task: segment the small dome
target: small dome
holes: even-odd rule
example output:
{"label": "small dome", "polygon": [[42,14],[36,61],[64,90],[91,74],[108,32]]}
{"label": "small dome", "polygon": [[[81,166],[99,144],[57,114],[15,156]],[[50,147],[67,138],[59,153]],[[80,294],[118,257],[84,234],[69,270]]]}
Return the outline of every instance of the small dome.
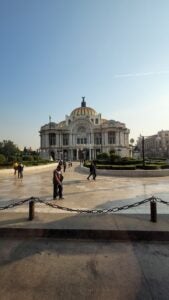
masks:
{"label": "small dome", "polygon": [[79,107],[75,109],[71,112],[71,116],[77,116],[75,117],[80,116],[95,116],[97,114],[95,110],[89,107]]}
{"label": "small dome", "polygon": [[62,127],[61,128],[65,126],[66,122],[64,121],[60,121],[62,122],[58,123],[58,127]]}

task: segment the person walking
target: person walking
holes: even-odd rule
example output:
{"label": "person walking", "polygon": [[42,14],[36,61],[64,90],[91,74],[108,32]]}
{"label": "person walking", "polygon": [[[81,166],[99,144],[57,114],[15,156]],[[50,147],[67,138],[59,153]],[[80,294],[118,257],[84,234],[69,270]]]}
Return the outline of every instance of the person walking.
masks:
{"label": "person walking", "polygon": [[72,167],[72,163],[70,159],[68,162],[68,167],[71,168]]}
{"label": "person walking", "polygon": [[63,162],[63,170],[65,173],[67,165],[65,159]]}
{"label": "person walking", "polygon": [[97,179],[96,178],[96,165],[94,161],[93,163],[93,180]]}
{"label": "person walking", "polygon": [[61,170],[61,165],[59,164],[56,168],[53,173],[53,199],[57,199],[57,196],[59,196],[59,199],[64,199],[63,196],[63,184],[62,186],[63,176]]}
{"label": "person walking", "polygon": [[14,170],[14,174],[15,176],[18,169],[18,162],[15,162],[13,166]]}
{"label": "person walking", "polygon": [[19,163],[18,166],[17,171],[18,169],[18,178],[21,178],[22,180],[23,176],[23,171],[24,167],[22,163]]}
{"label": "person walking", "polygon": [[87,178],[89,180],[91,175],[92,177],[93,175],[93,180],[97,179],[96,178],[96,166],[94,162],[91,162],[89,174]]}

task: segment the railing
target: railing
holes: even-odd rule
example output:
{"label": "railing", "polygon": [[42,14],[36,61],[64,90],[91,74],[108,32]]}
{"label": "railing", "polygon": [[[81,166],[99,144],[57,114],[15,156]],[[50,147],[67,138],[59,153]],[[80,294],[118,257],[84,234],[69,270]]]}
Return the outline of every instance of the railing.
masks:
{"label": "railing", "polygon": [[34,219],[35,211],[35,203],[41,203],[53,208],[54,208],[70,212],[76,212],[82,214],[98,214],[115,213],[124,210],[130,209],[144,204],[149,202],[150,204],[150,220],[153,222],[157,222],[157,203],[161,203],[164,204],[169,205],[169,202],[163,200],[157,197],[152,196],[152,197],[143,200],[132,204],[127,204],[123,206],[119,206],[113,207],[106,209],[105,208],[101,209],[86,209],[70,208],[51,203],[47,201],[45,201],[37,197],[32,197],[22,200],[18,202],[9,204],[5,206],[0,206],[0,210],[4,210],[8,209],[25,204],[25,203],[29,203],[29,220],[33,220]]}

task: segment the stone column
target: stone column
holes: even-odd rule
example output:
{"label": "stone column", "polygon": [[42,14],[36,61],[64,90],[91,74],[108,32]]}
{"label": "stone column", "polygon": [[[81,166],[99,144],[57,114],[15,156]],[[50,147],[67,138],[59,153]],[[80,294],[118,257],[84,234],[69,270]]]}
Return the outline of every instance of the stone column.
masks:
{"label": "stone column", "polygon": [[108,132],[104,132],[104,137],[105,145],[108,145]]}
{"label": "stone column", "polygon": [[89,152],[89,160],[92,160],[91,149],[90,147]]}
{"label": "stone column", "polygon": [[60,134],[56,133],[56,141],[57,149],[59,146],[59,135]]}
{"label": "stone column", "polygon": [[45,134],[45,147],[49,147],[49,134]]}
{"label": "stone column", "polygon": [[43,148],[44,146],[43,138],[44,136],[42,133],[40,136],[40,148]]}
{"label": "stone column", "polygon": [[91,133],[91,144],[94,144],[94,133]]}
{"label": "stone column", "polygon": [[73,149],[71,149],[71,162],[73,159]]}
{"label": "stone column", "polygon": [[79,149],[76,149],[76,160],[80,159],[79,158]]}
{"label": "stone column", "polygon": [[72,145],[72,133],[70,133],[69,136],[69,147],[73,146]]}

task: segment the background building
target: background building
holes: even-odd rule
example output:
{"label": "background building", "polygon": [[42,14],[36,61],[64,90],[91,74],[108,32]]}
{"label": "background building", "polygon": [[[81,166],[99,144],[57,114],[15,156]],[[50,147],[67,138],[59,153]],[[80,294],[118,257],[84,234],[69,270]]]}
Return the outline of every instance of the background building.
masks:
{"label": "background building", "polygon": [[141,135],[138,139],[136,148],[138,151],[140,155],[140,157],[142,156],[143,148],[144,147],[144,153],[145,157],[150,158],[169,158],[169,130],[162,130],[157,133],[157,134],[150,136],[148,136],[144,137],[144,146],[143,145],[142,140],[143,142],[143,138]]}
{"label": "background building", "polygon": [[87,159],[91,160],[96,158],[97,154],[103,152],[109,153],[109,151],[113,150],[122,157],[129,156],[129,129],[126,128],[125,124],[117,121],[102,119],[100,113],[98,113],[92,108],[86,106],[85,97],[82,97],[81,106],[73,110],[70,115],[66,115],[65,120],[58,123],[51,122],[51,121],[40,128],[40,153],[41,157],[48,159],[51,157],[54,159],[79,160]]}

